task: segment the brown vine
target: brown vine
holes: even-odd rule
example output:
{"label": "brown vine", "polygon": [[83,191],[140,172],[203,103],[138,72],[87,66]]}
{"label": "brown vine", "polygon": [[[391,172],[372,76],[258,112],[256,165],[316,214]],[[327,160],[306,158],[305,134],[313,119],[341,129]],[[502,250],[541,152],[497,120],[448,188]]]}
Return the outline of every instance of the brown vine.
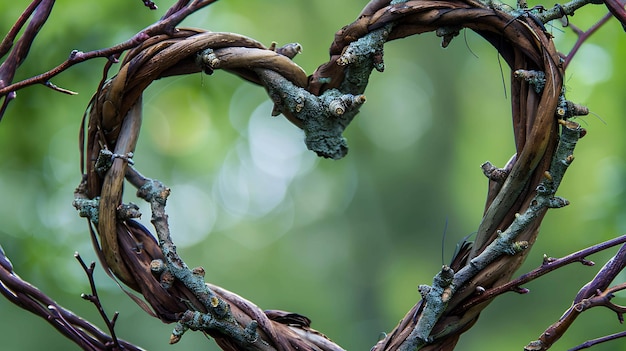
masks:
{"label": "brown vine", "polygon": [[[316,97],[339,87],[354,74],[349,64],[339,64],[349,46],[372,32],[383,30],[387,41],[444,28],[444,39],[448,41],[463,28],[475,30],[493,45],[513,71],[536,71],[545,73],[545,85],[540,91],[527,81],[511,74],[511,99],[516,155],[505,169],[506,179],[490,179],[484,215],[475,243],[459,253],[450,268],[456,273],[464,268],[513,223],[517,215],[530,207],[537,187],[545,178],[554,156],[558,140],[556,110],[562,96],[563,66],[549,34],[528,16],[516,17],[493,3],[491,7],[473,0],[443,1],[418,0],[393,4],[389,1],[372,1],[365,8],[356,21],[338,31],[330,49],[330,61],[320,66],[310,78],[287,57],[249,38],[233,34],[184,29],[151,37],[126,55],[116,76],[102,83],[89,107],[83,161],[84,182],[77,193],[80,199],[99,199],[97,220],[91,218],[98,235],[103,262],[127,286],[141,293],[149,306],[143,307],[165,322],[176,322],[186,318],[188,309],[211,314],[210,308],[187,286],[177,280],[169,287],[150,268],[153,261],[166,259],[160,247],[148,230],[130,218],[120,216],[124,177],[134,178],[136,183],[145,184],[148,180],[138,175],[129,165],[129,159],[135,148],[141,124],[141,94],[154,80],[173,75],[225,69],[257,84],[267,85],[266,69],[275,72],[299,89],[305,88]],[[266,313],[241,297],[215,286],[209,286],[219,299],[227,303],[237,324],[243,328],[257,324],[258,339],[247,343],[233,338],[218,329],[208,330],[223,349],[336,350],[342,349],[311,329],[303,319],[284,318],[284,314]],[[444,312],[433,327],[425,350],[452,349],[463,331],[471,327],[490,300],[466,309],[458,308],[478,291],[508,282],[526,256],[527,250],[515,255],[503,255],[494,259],[490,265],[456,289]],[[423,300],[412,308],[392,333],[375,345],[374,350],[395,350],[404,349],[425,309]],[[516,239],[533,246],[545,209],[541,209],[537,218],[518,235]],[[281,110],[296,125],[301,126],[306,123],[293,111]],[[215,59],[208,64],[197,61],[199,53]],[[102,168],[101,161],[109,151],[109,164]],[[373,60],[382,62],[382,52],[375,54]],[[361,94],[363,91],[341,91],[345,94]],[[164,189],[162,202],[170,190]],[[277,102],[285,97],[274,97]]]}
{"label": "brown vine", "polygon": [[[116,157],[103,179],[96,165],[102,149],[110,150],[119,155],[125,155],[134,150],[141,122],[141,93],[154,80],[174,74],[187,74],[203,70],[196,62],[196,54],[205,49],[210,48],[223,59],[220,68],[234,71],[248,79],[259,82],[254,73],[246,68],[251,66],[271,68],[293,81],[304,85],[306,81],[305,73],[287,57],[266,48],[254,40],[234,34],[206,32],[196,30],[180,29],[173,35],[162,35],[150,38],[126,56],[119,72],[114,78],[103,83],[99,93],[94,96],[89,112],[85,153],[85,182],[79,191],[80,195],[90,199],[100,197],[97,230],[99,235],[103,261],[108,267],[123,283],[142,294],[158,318],[169,323],[178,321],[191,304],[199,311],[207,310],[191,292],[177,281],[170,289],[165,289],[151,271],[150,265],[153,260],[164,258],[157,243],[147,229],[132,219],[118,221],[117,217],[128,160]],[[275,349],[307,349],[306,344],[295,335],[287,325],[270,321],[256,306],[229,292],[218,289],[222,298],[229,302],[232,313],[243,326],[254,320],[259,324],[263,338]],[[247,48],[244,61],[240,56],[229,56],[232,47]],[[223,348],[237,350],[228,340],[214,335]]]}

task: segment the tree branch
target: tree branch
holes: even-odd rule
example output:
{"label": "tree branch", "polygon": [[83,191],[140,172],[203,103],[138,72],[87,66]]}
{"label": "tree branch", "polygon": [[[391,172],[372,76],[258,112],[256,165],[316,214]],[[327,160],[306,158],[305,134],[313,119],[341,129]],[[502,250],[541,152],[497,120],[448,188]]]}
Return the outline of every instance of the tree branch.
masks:
{"label": "tree branch", "polygon": [[[565,99],[563,85],[563,65],[542,22],[567,15],[588,2],[577,0],[547,11],[543,18],[533,9],[521,12],[496,1],[455,0],[451,1],[371,1],[356,21],[338,31],[330,49],[330,60],[318,68],[310,78],[290,60],[292,49],[267,48],[252,39],[234,34],[175,28],[185,17],[216,0],[178,0],[160,21],[146,28],[128,40],[110,48],[88,52],[73,51],[67,60],[48,72],[11,85],[0,86],[0,96],[5,96],[1,114],[17,90],[39,82],[55,88],[48,80],[76,63],[97,57],[108,57],[104,77],[88,108],[87,143],[83,150],[84,180],[76,194],[75,206],[97,229],[96,250],[103,258],[103,265],[129,287],[141,293],[161,321],[177,323],[170,341],[177,342],[187,329],[200,330],[212,335],[225,350],[342,350],[337,345],[309,327],[309,319],[264,312],[241,297],[204,282],[204,268],[190,269],[178,254],[172,241],[165,206],[170,189],[158,181],[141,176],[131,165],[142,121],[142,93],[153,81],[166,76],[224,69],[265,87],[275,106],[275,114],[281,113],[305,131],[307,147],[323,157],[342,158],[348,150],[342,134],[365,101],[363,94],[373,69],[384,71],[383,48],[386,41],[435,30],[447,45],[461,28],[471,28],[492,43],[513,70],[511,103],[517,153],[502,171],[487,163],[483,169],[491,180],[486,209],[473,247],[465,245],[450,267],[446,266],[434,277],[432,286],[419,286],[423,297],[390,335],[374,346],[373,350],[450,349],[496,293],[484,293],[508,280],[523,261],[537,235],[539,225],[547,209],[567,206],[568,201],[554,195],[573,159],[573,150],[584,129],[567,119],[587,111]],[[617,272],[624,268],[624,253],[619,253],[575,299],[577,309],[599,304],[614,310],[620,318],[625,309],[610,302],[611,293],[624,286],[606,289]],[[134,219],[138,214],[136,207],[121,203],[125,179],[138,188],[138,196],[149,202],[158,241]],[[82,346],[97,348],[101,339],[77,333],[68,316],[55,306],[47,314]],[[27,54],[18,48],[10,53],[6,71],[13,74]],[[539,341],[548,346],[555,334],[565,332],[574,315]],[[116,76],[107,80],[109,66],[129,49]],[[98,302],[89,267],[83,265],[92,286],[90,301]],[[111,321],[96,303],[112,334],[115,316]],[[19,39],[30,45],[36,33]],[[125,346],[114,337],[107,346]],[[3,253],[0,262],[12,270]],[[37,11],[34,23],[44,24]],[[20,302],[17,294],[7,293],[8,297]],[[43,315],[42,305],[32,306]],[[28,9],[21,17],[34,14]],[[556,134],[560,123],[561,135]],[[155,4],[143,1],[149,7]]]}
{"label": "tree branch", "polygon": [[621,236],[587,248],[558,259],[544,257],[544,261],[541,266],[507,283],[485,291],[471,299],[461,306],[459,310],[467,310],[479,304],[492,299],[497,296],[506,292],[512,291],[517,292],[520,286],[562,267],[574,263],[580,263],[586,266],[593,266],[595,263],[586,259],[589,255],[606,250],[614,246],[626,243],[626,235]]}
{"label": "tree branch", "polygon": [[[22,308],[44,319],[62,334],[85,350],[101,351],[108,350],[117,350],[121,349],[133,351],[138,351],[142,349],[128,342],[109,336],[92,324],[59,305],[53,300],[35,287],[22,279],[13,271],[13,266],[0,246],[0,291],[8,300]],[[115,345],[118,349],[112,349]]]}
{"label": "tree branch", "polygon": [[[218,0],[194,0],[189,3],[181,1],[172,7],[177,10],[168,12],[164,18],[142,30],[126,41],[108,48],[86,52],[75,50],[71,52],[67,60],[46,72],[13,84],[9,84],[21,62],[25,59],[28,51],[39,29],[43,26],[54,3],[54,0],[41,0],[42,10],[35,12],[35,17],[18,43],[18,47],[12,51],[8,58],[0,67],[0,97],[5,97],[3,104],[5,105],[13,98],[8,98],[7,95],[34,84],[42,84],[76,64],[95,58],[104,57],[115,63],[123,52],[138,46],[149,38],[161,34],[172,34],[176,26],[189,15],[217,1]],[[31,5],[20,18],[29,13]],[[0,108],[0,113],[4,112],[6,106]],[[14,26],[19,30],[20,21]],[[6,44],[3,40],[3,45],[8,45],[8,39]],[[179,4],[186,4],[184,7]]]}
{"label": "tree branch", "polygon": [[[538,339],[529,343],[524,350],[533,351],[547,350],[565,333],[581,313],[592,307],[599,306],[605,306],[615,311],[622,322],[622,315],[626,310],[622,307],[611,304],[609,301],[612,296],[613,289],[607,289],[608,286],[615,278],[626,266],[626,245],[622,245],[618,252],[600,270],[593,280],[584,286],[579,292],[575,298],[572,305],[559,320],[547,328]],[[623,285],[619,285],[617,289],[623,289]]]}

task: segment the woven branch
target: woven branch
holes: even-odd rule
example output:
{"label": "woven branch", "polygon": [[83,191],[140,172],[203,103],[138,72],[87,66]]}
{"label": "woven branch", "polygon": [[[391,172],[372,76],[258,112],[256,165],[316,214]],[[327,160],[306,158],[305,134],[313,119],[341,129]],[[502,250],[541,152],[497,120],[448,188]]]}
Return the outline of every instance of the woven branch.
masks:
{"label": "woven branch", "polygon": [[[209,327],[203,330],[213,335],[223,349],[336,350],[342,349],[309,327],[306,317],[285,313],[265,313],[253,304],[234,294],[212,285],[205,286],[211,297],[205,300],[187,284],[177,280],[168,285],[150,269],[152,263],[162,261],[173,262],[146,228],[129,218],[120,218],[119,212],[125,176],[136,186],[150,182],[130,168],[128,158],[134,151],[141,124],[141,94],[153,81],[166,76],[224,69],[255,83],[265,85],[283,114],[298,127],[309,127],[308,117],[299,110],[305,107],[328,117],[328,104],[324,98],[330,94],[355,94],[333,97],[336,101],[348,101],[346,96],[356,96],[351,102],[355,111],[338,124],[342,132],[365,99],[359,95],[365,88],[367,77],[354,77],[382,66],[382,49],[365,54],[366,66],[357,69],[350,56],[355,45],[366,45],[358,39],[391,40],[440,29],[446,43],[462,28],[468,28],[480,34],[496,48],[514,72],[536,71],[544,73],[541,90],[527,80],[511,75],[512,120],[514,129],[516,154],[500,178],[491,177],[484,215],[474,245],[467,245],[456,257],[451,267],[442,270],[437,289],[450,294],[426,330],[426,335],[419,338],[424,349],[452,349],[461,333],[471,327],[489,301],[464,310],[457,309],[480,288],[487,288],[507,282],[523,261],[528,251],[520,249],[509,255],[499,254],[485,261],[481,255],[499,236],[500,232],[516,223],[517,214],[533,209],[533,215],[511,238],[532,247],[547,206],[532,207],[537,202],[535,189],[545,181],[557,148],[557,120],[555,112],[562,101],[562,64],[549,35],[543,27],[526,17],[516,17],[493,2],[490,6],[474,1],[432,1],[420,0],[394,3],[387,1],[372,1],[364,9],[358,19],[338,32],[330,49],[330,61],[320,66],[310,78],[288,57],[249,38],[233,34],[180,29],[172,34],[152,37],[127,54],[116,76],[102,84],[89,106],[84,155],[84,181],[77,196],[88,201],[97,201],[98,214],[90,217],[98,235],[103,262],[124,284],[142,294],[153,313],[164,322],[190,321],[189,310],[218,318],[214,310],[225,301],[230,309],[224,318],[230,323],[234,320],[244,334],[255,336],[247,341],[233,338],[227,329]],[[421,301],[413,307],[392,333],[375,346],[375,350],[413,349],[417,327],[428,318],[429,302]],[[467,279],[458,280],[454,273],[476,264],[479,257],[487,266]],[[307,95],[304,103],[290,105],[287,101],[293,91]],[[167,214],[155,211],[153,206],[153,223],[167,224]],[[113,155],[105,167],[101,165],[103,149]],[[275,72],[286,84],[270,84],[277,79],[267,71]],[[355,78],[362,78],[363,84],[343,84]],[[163,188],[161,201],[163,206],[169,189]],[[319,104],[311,103],[318,96]]]}

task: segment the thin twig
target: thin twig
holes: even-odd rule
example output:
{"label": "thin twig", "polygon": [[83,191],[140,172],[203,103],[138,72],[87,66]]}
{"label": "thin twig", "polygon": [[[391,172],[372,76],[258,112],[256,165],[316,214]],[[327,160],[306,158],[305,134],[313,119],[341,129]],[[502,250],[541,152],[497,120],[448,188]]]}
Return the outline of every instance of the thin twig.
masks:
{"label": "thin twig", "polygon": [[626,331],[625,331],[617,333],[608,335],[606,335],[606,336],[590,340],[587,341],[575,347],[568,350],[569,351],[576,351],[584,349],[589,348],[598,344],[626,337]]}
{"label": "thin twig", "polygon": [[79,262],[84,271],[87,275],[91,290],[91,295],[83,294],[80,297],[91,302],[95,305],[99,313],[104,321],[111,336],[113,344],[116,348],[120,348],[119,342],[115,333],[115,322],[119,312],[115,312],[113,319],[109,319],[102,305],[98,295],[93,274],[95,266],[95,262],[92,262],[88,268],[80,255],[76,252],[74,256]]}
{"label": "thin twig", "polygon": [[[54,4],[54,0],[42,0],[36,7],[34,11],[27,14],[33,17],[25,29],[24,33],[8,56],[5,62],[0,65],[0,78],[2,81],[0,86],[7,84],[12,80],[16,70],[26,58],[31,45],[39,31],[47,20]],[[31,7],[30,5],[18,20],[20,23]],[[9,50],[14,38],[11,38],[11,41],[5,44],[10,46],[5,49]],[[21,28],[22,23],[17,26]],[[4,40],[2,45],[5,45]]]}
{"label": "thin twig", "polygon": [[616,254],[601,268],[592,281],[586,284],[578,293],[574,300],[572,305],[556,322],[551,325],[542,333],[538,339],[531,342],[526,346],[526,350],[540,351],[549,349],[555,342],[559,340],[574,322],[581,313],[590,308],[598,306],[604,306],[612,310],[618,314],[618,320],[623,321],[622,315],[626,311],[623,307],[615,305],[610,302],[612,295],[611,290],[607,290],[608,286],[623,269],[626,265],[626,244],[623,244]]}
{"label": "thin twig", "polygon": [[91,59],[101,57],[105,57],[115,61],[121,53],[137,46],[152,36],[160,34],[169,34],[173,32],[176,25],[183,21],[190,14],[218,0],[200,0],[198,1],[193,1],[187,6],[173,13],[168,17],[163,19],[139,32],[129,39],[117,45],[104,49],[84,52],[73,50],[68,59],[52,69],[44,73],[7,86],[0,89],[0,96],[4,96],[10,92],[19,90],[28,86],[45,82],[76,64]]}
{"label": "thin twig", "polygon": [[[54,4],[54,0],[43,0],[33,2],[23,13],[0,45],[0,57],[4,56],[11,49],[6,59],[0,66],[0,90],[11,83],[17,70],[26,58],[33,42],[37,34],[47,20]],[[15,91],[6,91],[8,92],[0,95],[0,97],[5,96],[0,111],[0,121],[8,105],[15,97]],[[11,51],[15,37],[26,21],[32,15],[32,19],[24,31],[25,32]]]}
{"label": "thin twig", "polygon": [[484,302],[490,300],[499,295],[514,290],[518,287],[542,276],[566,265],[579,262],[588,266],[593,265],[593,262],[584,259],[591,255],[605,250],[611,247],[626,243],[626,235],[621,236],[584,249],[558,259],[546,259],[541,266],[523,275],[518,278],[500,286],[489,289],[472,299],[463,304],[459,309],[462,310],[467,310],[472,307]]}
{"label": "thin twig", "polygon": [[[104,351],[111,350],[112,338],[106,334],[94,325],[59,305],[51,298],[31,284],[23,280],[14,272],[11,263],[0,245],[0,291],[8,300],[22,308],[42,318],[69,339],[84,350]],[[118,338],[118,350],[139,351],[143,349]]]}
{"label": "thin twig", "polygon": [[573,16],[576,10],[588,4],[593,3],[593,0],[573,0],[563,4],[558,4],[550,9],[543,11],[539,11],[533,15],[545,24],[553,20],[558,19],[564,16]]}
{"label": "thin twig", "polygon": [[588,38],[613,17],[613,16],[610,12],[605,15],[596,23],[586,31],[584,32],[577,27],[571,24],[568,24],[577,35],[578,33],[578,37],[574,45],[570,51],[565,58],[563,65],[565,69],[566,69],[571,61],[582,45]]}
{"label": "thin twig", "polygon": [[42,0],[35,0],[25,9],[16,22],[11,28],[0,44],[0,57],[2,57],[10,50],[17,35],[28,19],[39,5]]}

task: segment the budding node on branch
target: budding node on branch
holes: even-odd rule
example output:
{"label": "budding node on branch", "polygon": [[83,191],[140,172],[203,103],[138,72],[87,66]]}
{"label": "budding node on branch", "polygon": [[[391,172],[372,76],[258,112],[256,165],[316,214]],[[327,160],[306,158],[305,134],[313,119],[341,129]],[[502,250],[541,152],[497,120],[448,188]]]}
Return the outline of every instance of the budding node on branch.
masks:
{"label": "budding node on branch", "polygon": [[163,272],[166,268],[166,266],[162,259],[156,259],[154,260],[152,260],[150,264],[150,268],[152,272],[158,274]]}

